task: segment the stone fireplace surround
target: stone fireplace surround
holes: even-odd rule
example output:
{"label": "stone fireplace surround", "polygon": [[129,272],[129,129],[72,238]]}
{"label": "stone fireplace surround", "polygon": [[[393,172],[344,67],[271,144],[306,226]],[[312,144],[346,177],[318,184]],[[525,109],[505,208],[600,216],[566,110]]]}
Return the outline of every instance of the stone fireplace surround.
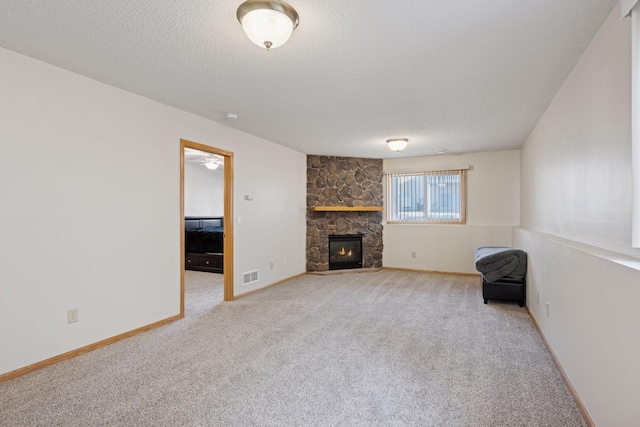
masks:
{"label": "stone fireplace surround", "polygon": [[322,206],[343,207],[383,207],[383,161],[379,159],[353,158],[329,156],[307,155],[307,272],[327,271],[329,267],[328,241],[329,235],[363,234],[363,268],[382,268],[383,231],[381,211],[327,211],[314,211],[313,208]]}

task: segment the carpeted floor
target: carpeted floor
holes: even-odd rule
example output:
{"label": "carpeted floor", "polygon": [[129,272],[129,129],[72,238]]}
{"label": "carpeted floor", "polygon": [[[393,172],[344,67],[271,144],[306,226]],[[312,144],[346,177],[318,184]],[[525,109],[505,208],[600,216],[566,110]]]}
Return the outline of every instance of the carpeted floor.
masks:
{"label": "carpeted floor", "polygon": [[189,317],[199,315],[211,310],[218,304],[222,303],[224,297],[223,278],[223,274],[185,270],[185,317]]}
{"label": "carpeted floor", "polygon": [[216,285],[206,285],[206,273],[189,274],[187,318],[0,385],[0,425],[15,426],[39,425],[80,426],[106,425],[139,426],[376,426],[386,425],[441,426],[582,426],[586,425],[524,308],[508,303],[483,304],[478,278],[382,270],[376,273],[347,274],[326,276],[307,275],[229,303],[222,303],[222,275]]}

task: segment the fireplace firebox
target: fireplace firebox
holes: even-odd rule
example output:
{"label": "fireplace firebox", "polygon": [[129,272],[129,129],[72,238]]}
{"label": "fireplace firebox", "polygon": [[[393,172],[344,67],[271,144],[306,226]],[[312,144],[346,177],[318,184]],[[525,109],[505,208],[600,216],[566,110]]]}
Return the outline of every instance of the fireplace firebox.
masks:
{"label": "fireplace firebox", "polygon": [[362,234],[354,234],[352,235],[329,235],[329,270],[362,268]]}

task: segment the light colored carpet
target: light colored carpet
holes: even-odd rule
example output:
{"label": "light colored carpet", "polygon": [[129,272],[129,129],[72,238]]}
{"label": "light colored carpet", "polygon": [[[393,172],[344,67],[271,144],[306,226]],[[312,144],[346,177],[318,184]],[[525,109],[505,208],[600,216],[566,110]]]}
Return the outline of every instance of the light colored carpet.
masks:
{"label": "light colored carpet", "polygon": [[[585,426],[582,418],[524,308],[508,303],[482,303],[480,283],[476,278],[383,270],[376,273],[350,274],[327,276],[307,275],[230,303],[222,302],[206,310],[207,303],[190,301],[188,312],[194,311],[185,319],[0,385],[0,424],[13,426],[34,425],[88,426],[93,425],[154,426],[355,426],[400,425],[431,426]],[[196,292],[211,297],[206,285]]]}
{"label": "light colored carpet", "polygon": [[199,315],[211,310],[216,305],[223,302],[224,296],[223,274],[185,270],[185,316],[188,317]]}

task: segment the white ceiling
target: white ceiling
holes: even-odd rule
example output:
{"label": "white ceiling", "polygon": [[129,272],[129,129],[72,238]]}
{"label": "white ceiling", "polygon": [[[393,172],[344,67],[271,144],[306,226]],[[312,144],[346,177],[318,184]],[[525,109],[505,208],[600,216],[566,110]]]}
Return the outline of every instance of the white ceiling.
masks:
{"label": "white ceiling", "polygon": [[[1,0],[0,5],[0,46],[213,120],[309,154],[388,158],[435,154],[439,148],[452,153],[519,148],[533,128],[615,4],[617,0],[349,0],[289,0],[300,16],[300,24],[287,44],[267,52],[249,42],[236,18],[236,9],[243,0]],[[400,154],[389,151],[384,141],[393,137],[410,137],[410,146]],[[226,112],[238,113],[238,121],[225,121]]]}

